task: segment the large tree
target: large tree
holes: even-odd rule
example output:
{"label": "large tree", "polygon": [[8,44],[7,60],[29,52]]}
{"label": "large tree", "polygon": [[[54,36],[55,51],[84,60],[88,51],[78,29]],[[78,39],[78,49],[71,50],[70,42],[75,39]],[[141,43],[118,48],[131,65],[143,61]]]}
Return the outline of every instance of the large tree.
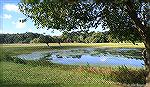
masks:
{"label": "large tree", "polygon": [[[56,29],[61,30],[66,30],[68,31],[77,29],[86,30],[92,28],[90,27],[94,27],[97,28],[100,24],[105,29],[111,29],[108,31],[110,31],[113,37],[118,39],[121,41],[128,40],[133,42],[137,40],[141,40],[144,44],[146,49],[145,54],[146,52],[145,60],[146,68],[150,70],[150,19],[149,21],[150,13],[150,4],[149,0],[22,0],[20,4],[19,2],[20,11],[28,17],[32,19],[37,27],[38,28]],[[149,73],[149,77],[147,80],[149,84],[150,82],[150,75]],[[22,21],[26,21],[26,19]]]}

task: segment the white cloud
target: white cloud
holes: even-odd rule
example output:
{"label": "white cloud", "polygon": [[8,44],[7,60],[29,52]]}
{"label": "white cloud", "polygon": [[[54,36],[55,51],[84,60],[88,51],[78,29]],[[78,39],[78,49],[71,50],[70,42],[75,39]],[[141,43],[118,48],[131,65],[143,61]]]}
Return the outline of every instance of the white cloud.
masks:
{"label": "white cloud", "polygon": [[14,24],[17,29],[20,29],[25,28],[26,24],[25,22],[23,23],[19,21],[20,20],[24,19],[22,18],[18,18],[18,19],[17,21],[13,21],[12,24]]}
{"label": "white cloud", "polygon": [[33,30],[31,29],[27,30],[30,32],[33,32]]}
{"label": "white cloud", "polygon": [[6,4],[3,6],[3,10],[4,9],[8,11],[20,12],[19,11],[19,7],[17,5],[11,4]]}
{"label": "white cloud", "polygon": [[1,18],[7,19],[11,19],[13,17],[9,14],[3,14],[3,17]]}
{"label": "white cloud", "polygon": [[16,28],[20,29],[24,28],[26,24],[21,22],[16,22]]}

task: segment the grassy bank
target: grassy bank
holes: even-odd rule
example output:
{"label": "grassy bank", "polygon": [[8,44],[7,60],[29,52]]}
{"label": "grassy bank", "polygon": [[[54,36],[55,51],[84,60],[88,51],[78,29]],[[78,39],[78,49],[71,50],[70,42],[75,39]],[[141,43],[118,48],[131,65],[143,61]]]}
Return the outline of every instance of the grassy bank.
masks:
{"label": "grassy bank", "polygon": [[[11,86],[18,87],[22,86],[29,87],[38,87],[36,86],[42,87],[40,86],[49,87],[124,87],[120,85],[113,85],[117,83],[112,82],[114,81],[109,80],[111,75],[109,73],[113,70],[110,68],[98,68],[96,69],[92,67],[87,67],[89,68],[84,67],[63,65],[53,64],[49,64],[45,66],[39,64],[39,62],[27,62],[30,64],[24,64],[14,63],[13,61],[7,62],[9,61],[1,61],[0,63],[1,67],[0,69],[2,78],[0,78],[0,84],[4,87]],[[48,48],[46,44],[6,44],[0,45],[0,51],[1,49],[0,56],[1,54],[0,58],[6,56],[3,54],[7,54],[6,58],[10,56],[14,56],[19,54],[30,53],[35,51],[52,50],[68,49],[72,48],[91,47],[98,47],[96,48],[105,47],[109,47],[128,48],[144,48],[144,46],[142,43],[138,43],[138,45],[134,45],[130,43],[104,43],[94,44],[74,43],[61,43],[60,47],[59,44],[55,43],[50,43]],[[121,72],[127,71],[125,72],[126,76],[130,76],[129,75],[130,74],[134,74],[131,77],[124,79],[127,81],[135,74],[136,77],[137,76],[142,75],[143,72],[140,71],[140,73],[136,74],[135,73],[139,72],[138,70],[126,70],[126,69],[122,68],[120,69],[125,71],[120,71],[118,72],[118,69],[113,69],[117,71],[112,73],[113,77],[114,78],[118,78],[118,73],[121,76]],[[128,74],[128,72],[128,71],[132,72]],[[144,77],[141,77],[137,79],[140,79]],[[34,65],[34,64],[38,64],[39,65]],[[136,78],[132,80],[134,81]]]}

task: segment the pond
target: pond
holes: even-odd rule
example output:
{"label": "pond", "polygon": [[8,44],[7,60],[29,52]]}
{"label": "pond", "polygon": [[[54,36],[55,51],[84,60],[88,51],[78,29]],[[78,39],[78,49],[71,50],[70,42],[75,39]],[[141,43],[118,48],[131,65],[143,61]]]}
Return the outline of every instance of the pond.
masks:
{"label": "pond", "polygon": [[73,65],[82,65],[99,66],[118,66],[125,65],[131,67],[143,67],[144,61],[142,59],[142,53],[141,55],[142,49],[126,48],[77,48],[79,49],[75,48],[77,49],[61,50],[46,51],[38,52],[34,52],[30,54],[25,54],[19,55],[16,57],[28,60],[38,60],[45,59],[54,63],[62,64]]}

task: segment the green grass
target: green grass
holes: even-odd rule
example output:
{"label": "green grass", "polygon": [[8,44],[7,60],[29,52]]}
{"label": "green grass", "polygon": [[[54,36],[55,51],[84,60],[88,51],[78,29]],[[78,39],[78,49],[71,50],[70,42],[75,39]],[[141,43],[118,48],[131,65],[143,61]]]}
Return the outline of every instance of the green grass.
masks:
{"label": "green grass", "polygon": [[[131,43],[61,43],[62,48],[63,47],[67,46],[74,47],[120,47],[135,48],[143,48],[144,46],[144,44],[142,43],[136,43],[136,45],[135,45]],[[7,47],[30,47],[37,46],[35,47],[41,46],[39,47],[44,46],[48,46],[44,43],[38,43],[36,44],[33,43],[29,44],[0,44],[0,46]],[[57,46],[61,46],[57,43],[49,43],[49,45],[53,47]]]}
{"label": "green grass", "polygon": [[[60,65],[54,64],[46,66],[34,66],[26,64],[19,64],[11,62],[0,62],[1,67],[0,69],[1,73],[0,77],[1,75],[0,81],[1,87],[8,87],[12,86],[17,87],[23,87],[21,86],[28,87],[38,87],[36,86],[42,87],[40,86],[49,87],[123,87],[119,85],[114,85],[113,86],[114,82],[106,80],[107,76],[107,75],[93,73],[78,69],[78,66]],[[49,43],[50,47],[47,47],[47,45],[43,43],[41,44],[1,44],[0,47],[0,55],[2,55],[5,53],[10,54],[8,55],[15,56],[21,54],[30,53],[36,51],[55,50],[68,49],[72,48],[91,47],[98,47],[96,48],[104,47],[108,47],[127,48],[144,48],[144,47],[143,43],[136,43],[139,45],[134,45],[131,43],[97,43],[93,44],[77,43],[61,43],[61,48],[58,43]],[[107,71],[107,67],[105,70],[105,68],[101,70]],[[2,56],[0,56],[0,57],[4,57]]]}
{"label": "green grass", "polygon": [[83,87],[84,83],[86,85],[93,85],[101,87],[117,87],[120,85],[115,85],[111,84],[111,82],[109,83],[105,80],[103,80],[101,75],[84,72],[77,72],[76,70],[72,69],[67,69],[59,67],[48,67],[50,66],[45,67],[39,66],[35,67],[26,65],[13,63],[9,62],[1,62],[2,68],[1,66],[2,73],[1,73],[3,77],[0,79],[2,87],[3,86],[8,86],[12,85],[21,86],[26,86],[26,85],[30,86],[43,85],[47,86],[49,85],[58,86],[58,87],[62,85],[63,87],[65,86],[69,87],[71,86],[75,87],[75,85],[82,85]]}
{"label": "green grass", "polygon": [[138,45],[135,45],[131,43],[61,43],[61,45],[60,47],[58,43],[49,43],[50,47],[48,47],[45,43],[41,43],[39,44],[0,44],[0,50],[3,50],[3,52],[8,52],[13,55],[23,54],[28,53],[30,53],[34,51],[38,51],[49,50],[59,50],[64,49],[77,48],[81,48],[90,47],[95,48],[106,47],[121,48],[144,48],[144,44],[142,43],[135,43]]}

